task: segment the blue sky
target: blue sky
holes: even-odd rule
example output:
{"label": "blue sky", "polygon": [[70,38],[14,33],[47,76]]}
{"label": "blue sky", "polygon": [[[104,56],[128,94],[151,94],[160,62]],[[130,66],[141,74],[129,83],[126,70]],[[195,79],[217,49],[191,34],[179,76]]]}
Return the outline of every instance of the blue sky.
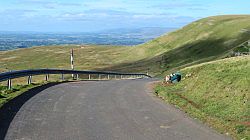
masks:
{"label": "blue sky", "polygon": [[195,20],[209,16],[231,14],[250,14],[250,0],[0,0],[0,31],[28,31],[51,32],[87,32],[119,28],[129,28],[152,27],[181,27]]}

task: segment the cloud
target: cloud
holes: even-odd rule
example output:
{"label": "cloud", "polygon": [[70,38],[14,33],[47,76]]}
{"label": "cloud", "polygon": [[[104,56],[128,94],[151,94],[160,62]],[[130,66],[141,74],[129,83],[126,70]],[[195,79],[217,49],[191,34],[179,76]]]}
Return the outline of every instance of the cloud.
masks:
{"label": "cloud", "polygon": [[166,9],[170,9],[185,8],[199,8],[203,6],[200,4],[199,4],[191,3],[193,4],[189,3],[180,3],[176,2],[178,3],[168,3],[162,4],[154,5],[148,8],[155,8]]}
{"label": "cloud", "polygon": [[43,7],[50,9],[55,9],[61,7],[76,7],[81,6],[81,4],[73,3],[63,3],[53,2],[49,2],[51,3],[44,4]]}
{"label": "cloud", "polygon": [[[17,3],[16,9],[24,8],[21,10],[9,9],[0,13],[0,18],[2,19],[0,25],[3,25],[3,23],[10,24],[9,26],[14,28],[19,27],[22,29],[22,27],[26,27],[32,26],[31,30],[50,30],[71,30],[68,28],[73,28],[77,31],[78,30],[98,30],[104,28],[142,27],[145,26],[152,27],[150,26],[167,27],[165,26],[174,27],[179,27],[184,25],[196,19],[195,18],[186,16],[186,17],[179,15],[187,15],[185,14],[180,14],[175,10],[170,11],[164,10],[159,9],[159,7],[179,7],[198,8],[198,6],[189,7],[189,4],[185,4],[175,3],[155,6],[155,3],[151,3],[137,4],[139,0],[134,3],[134,1],[130,2],[118,0],[95,0],[86,2],[78,3],[75,1],[69,2],[65,2],[57,0],[19,0],[19,3]],[[148,5],[151,5],[155,8],[147,8]],[[23,10],[27,8],[36,10]],[[86,4],[89,6],[84,6]]]}
{"label": "cloud", "polygon": [[99,1],[95,0],[91,0],[93,1],[85,1],[83,2],[83,6],[89,9],[105,9],[103,10],[107,9],[118,10],[122,10],[122,9],[124,10],[128,8],[129,6],[130,5],[126,4],[127,3],[121,0],[97,0]]}
{"label": "cloud", "polygon": [[111,10],[103,9],[91,9],[81,12],[68,12],[61,14],[57,17],[57,19],[62,20],[79,21],[95,20],[107,18],[111,18],[115,19],[120,18],[124,18],[130,16],[132,13],[124,11]]}
{"label": "cloud", "polygon": [[192,8],[188,8],[188,10],[195,11],[204,11],[209,9],[205,8],[194,7]]}
{"label": "cloud", "polygon": [[83,13],[65,13],[63,14],[62,14],[56,17],[57,20],[64,21],[82,21],[87,20],[87,15]]}
{"label": "cloud", "polygon": [[23,4],[28,5],[26,4],[33,5],[41,7],[48,9],[55,9],[61,7],[76,7],[83,6],[79,3],[75,3],[63,2],[50,1],[42,0],[22,0],[24,1],[19,1],[18,4]]}
{"label": "cloud", "polygon": [[1,24],[7,27],[11,24],[17,24],[15,23],[19,24],[23,21],[28,21],[26,20],[36,16],[37,11],[36,10],[32,10],[18,9],[7,9],[0,12],[0,14]]}
{"label": "cloud", "polygon": [[132,17],[135,19],[154,19],[159,18],[157,19],[162,18],[168,18],[172,17],[172,14],[168,13],[170,14],[134,14]]}
{"label": "cloud", "polygon": [[[79,12],[65,13],[57,16],[55,19],[64,22],[84,23],[82,24],[90,23],[99,25],[99,23],[102,23],[108,25],[113,25],[118,27],[121,26],[125,26],[123,27],[129,26],[133,27],[134,26],[167,26],[169,25],[175,27],[184,25],[194,20],[194,18],[192,17],[184,17],[176,16],[176,14],[172,13],[163,13],[157,14],[151,13],[153,14],[140,13],[124,11],[111,10],[107,10],[91,9],[92,10],[87,10],[83,12]],[[176,26],[173,24],[177,24]]]}
{"label": "cloud", "polygon": [[21,9],[7,9],[5,10],[1,12],[0,11],[0,16],[2,16],[6,18],[9,17],[16,17],[14,18],[19,17],[23,17],[29,15],[34,14],[38,11],[34,10],[31,10]]}
{"label": "cloud", "polygon": [[152,19],[161,18],[168,18],[175,15],[174,13],[167,13],[153,14],[155,13],[149,14],[143,13],[131,12],[119,10],[115,10],[99,9],[89,9],[91,10],[86,10],[82,12],[73,12],[69,13],[69,12],[61,14],[57,17],[57,19],[62,20],[76,21],[99,20],[104,20],[102,19],[108,20],[112,19],[113,20],[137,20],[144,19],[142,20],[148,19],[148,20]]}
{"label": "cloud", "polygon": [[130,15],[133,13],[129,12],[120,10],[116,10],[102,9],[92,9],[84,11],[86,14],[103,14],[104,13],[108,15]]}

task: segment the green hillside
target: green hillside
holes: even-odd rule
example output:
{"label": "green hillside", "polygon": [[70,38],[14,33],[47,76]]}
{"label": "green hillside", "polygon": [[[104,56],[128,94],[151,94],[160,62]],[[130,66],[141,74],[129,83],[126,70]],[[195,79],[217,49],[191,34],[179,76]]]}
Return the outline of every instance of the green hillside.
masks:
{"label": "green hillside", "polygon": [[218,16],[205,18],[192,23],[176,31],[162,36],[158,38],[147,43],[141,45],[135,48],[135,50],[146,56],[145,59],[135,62],[131,64],[123,64],[116,67],[118,69],[126,69],[127,66],[130,69],[135,69],[145,70],[149,68],[152,72],[160,73],[160,72],[173,69],[173,68],[178,69],[178,67],[185,67],[189,65],[197,64],[203,62],[214,60],[219,58],[223,58],[231,54],[232,51],[245,41],[250,40],[250,15],[234,15],[230,16]]}
{"label": "green hillside", "polygon": [[161,74],[162,72],[172,70],[173,68],[184,67],[190,65],[212,60],[225,57],[230,54],[230,52],[244,42],[250,39],[250,15],[241,15],[235,16],[219,16],[202,19],[192,23],[174,32],[169,33],[147,43],[138,46],[130,47],[106,46],[61,46],[35,47],[27,49],[22,49],[10,51],[0,52],[0,71],[4,71],[16,69],[43,68],[70,68],[69,63],[69,55],[71,47],[75,49],[75,59],[76,69],[86,69],[111,70],[131,72],[145,72],[149,70],[151,74]]}
{"label": "green hillside", "polygon": [[179,70],[186,76],[181,83],[173,85],[159,85],[156,89],[157,94],[164,99],[169,102],[176,105],[192,116],[198,118],[202,120],[213,127],[217,128],[220,131],[232,135],[236,138],[245,138],[250,135],[249,126],[249,118],[250,112],[249,108],[250,106],[249,102],[250,96],[250,56],[243,57],[229,58],[226,59],[209,62],[189,67]]}

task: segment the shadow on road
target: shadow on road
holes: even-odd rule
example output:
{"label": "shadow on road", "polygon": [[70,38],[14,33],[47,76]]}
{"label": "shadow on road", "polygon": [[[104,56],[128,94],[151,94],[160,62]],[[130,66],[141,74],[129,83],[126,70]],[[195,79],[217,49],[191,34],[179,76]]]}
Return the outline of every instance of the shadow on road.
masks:
{"label": "shadow on road", "polygon": [[62,83],[48,83],[48,84],[33,88],[27,91],[13,99],[8,102],[0,108],[0,140],[2,140],[4,139],[10,125],[10,124],[17,113],[24,103],[37,94],[44,90],[48,88]]}

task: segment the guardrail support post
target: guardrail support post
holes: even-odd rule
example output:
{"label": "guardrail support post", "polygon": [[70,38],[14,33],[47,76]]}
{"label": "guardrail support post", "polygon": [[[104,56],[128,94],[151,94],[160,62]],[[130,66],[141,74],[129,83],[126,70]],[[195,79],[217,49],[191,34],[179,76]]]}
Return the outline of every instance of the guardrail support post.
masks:
{"label": "guardrail support post", "polygon": [[117,79],[117,75],[115,75],[115,79]]}
{"label": "guardrail support post", "polygon": [[79,80],[79,74],[76,74],[76,80]]}
{"label": "guardrail support post", "polygon": [[91,79],[91,75],[89,73],[88,78],[90,81]]}
{"label": "guardrail support post", "polygon": [[28,85],[32,83],[32,76],[30,76],[32,75],[28,76],[28,83],[27,81]]}
{"label": "guardrail support post", "polygon": [[110,77],[109,74],[107,76],[109,81]]}
{"label": "guardrail support post", "polygon": [[101,76],[102,75],[98,74],[98,79],[101,80]]}
{"label": "guardrail support post", "polygon": [[47,82],[49,79],[49,74],[46,74],[45,79]]}
{"label": "guardrail support post", "polygon": [[64,74],[62,72],[61,76],[61,80],[64,80]]}
{"label": "guardrail support post", "polygon": [[124,76],[120,75],[120,79],[123,79],[123,77]]}
{"label": "guardrail support post", "polygon": [[11,79],[8,79],[7,83],[8,89],[9,90],[13,89],[12,88],[12,83]]}

